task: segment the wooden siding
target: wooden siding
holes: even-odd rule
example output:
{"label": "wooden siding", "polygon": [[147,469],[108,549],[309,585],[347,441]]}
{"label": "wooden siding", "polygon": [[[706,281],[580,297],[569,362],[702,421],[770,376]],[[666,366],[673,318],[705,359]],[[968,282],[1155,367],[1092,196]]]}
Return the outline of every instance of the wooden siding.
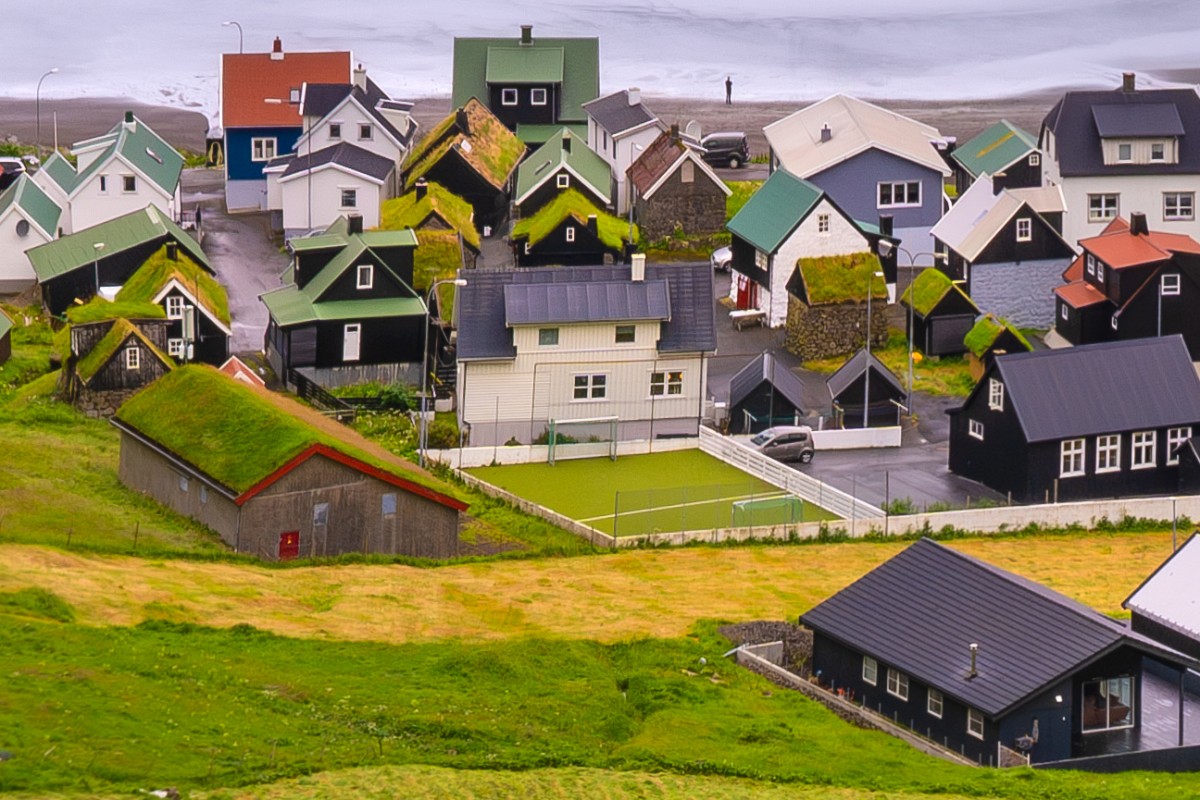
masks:
{"label": "wooden siding", "polygon": [[[585,265],[619,262],[623,256],[622,252],[608,248],[586,223],[582,223],[573,217],[568,217],[543,239],[526,249],[527,238],[515,239],[513,245],[518,266]],[[574,241],[567,241],[567,231],[574,228]]]}

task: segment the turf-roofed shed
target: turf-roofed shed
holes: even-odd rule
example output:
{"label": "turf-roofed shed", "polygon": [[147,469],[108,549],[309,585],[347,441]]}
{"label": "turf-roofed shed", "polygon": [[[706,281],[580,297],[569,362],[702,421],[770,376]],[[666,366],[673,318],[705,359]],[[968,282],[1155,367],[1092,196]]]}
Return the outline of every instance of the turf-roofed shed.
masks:
{"label": "turf-roofed shed", "polygon": [[69,323],[61,339],[56,338],[63,367],[60,387],[67,399],[89,416],[111,416],[123,402],[173,368],[176,362],[166,353],[167,323],[163,309],[152,303],[133,301],[111,302],[97,296],[87,303],[69,309],[66,316]]}
{"label": "turf-roofed shed", "polygon": [[974,325],[979,310],[969,296],[944,273],[935,268],[927,268],[920,273],[902,296],[900,302],[910,313],[914,347],[928,356],[956,355],[965,352],[964,338]]}
{"label": "turf-roofed shed", "polygon": [[[511,236],[518,266],[583,265],[619,262],[623,257],[630,230],[629,222],[600,210],[575,189],[567,189],[533,215],[515,223]],[[633,242],[639,237],[637,226],[633,225]]]}
{"label": "turf-roofed shed", "polygon": [[460,513],[467,508],[433,477],[329,419],[281,395],[240,382],[206,365],[189,365],[171,373],[123,405],[112,423],[121,431],[120,479],[128,486],[217,531],[231,549],[271,560],[359,552],[445,559],[456,554]]}
{"label": "turf-roofed shed", "polygon": [[1034,349],[1026,337],[1004,319],[989,313],[981,316],[964,337],[964,345],[968,354],[972,378],[978,380],[997,355],[1026,352]]}
{"label": "turf-roofed shed", "polygon": [[[851,352],[864,344],[869,315],[872,346],[880,346],[887,342],[887,289],[878,257],[869,251],[848,254],[800,258],[787,285],[789,296],[786,348],[804,360],[826,358]],[[868,315],[868,292],[876,314]]]}

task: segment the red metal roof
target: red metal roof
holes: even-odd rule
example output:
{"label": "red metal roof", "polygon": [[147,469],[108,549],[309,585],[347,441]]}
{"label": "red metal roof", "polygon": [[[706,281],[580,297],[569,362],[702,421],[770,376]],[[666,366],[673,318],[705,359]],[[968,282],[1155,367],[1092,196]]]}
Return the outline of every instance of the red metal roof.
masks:
{"label": "red metal roof", "polygon": [[351,82],[351,53],[347,51],[319,52],[222,54],[222,124],[225,128],[242,127],[301,126],[300,105],[289,101],[292,90],[300,90],[304,83],[347,84]]}
{"label": "red metal roof", "polygon": [[1118,269],[1155,263],[1168,260],[1177,252],[1200,254],[1200,243],[1186,235],[1154,231],[1143,234],[1131,234],[1128,223],[1118,217],[1112,221],[1099,236],[1081,240],[1080,244],[1083,249],[1093,254],[1111,268]]}
{"label": "red metal roof", "polygon": [[1084,267],[1084,256],[1079,254],[1071,263],[1062,275],[1063,279],[1068,282],[1072,282],[1082,280]]}
{"label": "red metal roof", "polygon": [[1055,288],[1055,294],[1070,306],[1077,309],[1107,301],[1106,296],[1094,287],[1082,280],[1077,280],[1065,286]]}
{"label": "red metal roof", "polygon": [[628,169],[628,174],[640,194],[644,195],[667,171],[678,159],[685,149],[685,145],[676,137],[672,137],[671,133],[663,132]]}

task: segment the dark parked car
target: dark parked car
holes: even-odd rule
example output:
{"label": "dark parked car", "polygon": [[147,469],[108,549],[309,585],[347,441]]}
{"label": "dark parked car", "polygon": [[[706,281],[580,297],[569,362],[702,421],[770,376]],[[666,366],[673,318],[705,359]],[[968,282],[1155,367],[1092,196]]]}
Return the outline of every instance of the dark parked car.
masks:
{"label": "dark parked car", "polygon": [[807,426],[776,426],[765,430],[754,436],[749,443],[750,447],[778,461],[798,461],[802,463],[810,463],[815,453],[811,427]]}
{"label": "dark parked car", "polygon": [[706,162],[713,165],[737,168],[744,166],[750,159],[750,153],[748,141],[746,134],[741,132],[720,132],[705,135],[700,142],[705,151],[703,157]]}
{"label": "dark parked car", "polygon": [[24,164],[19,158],[11,157],[0,157],[0,191],[2,191],[15,182],[25,170]]}

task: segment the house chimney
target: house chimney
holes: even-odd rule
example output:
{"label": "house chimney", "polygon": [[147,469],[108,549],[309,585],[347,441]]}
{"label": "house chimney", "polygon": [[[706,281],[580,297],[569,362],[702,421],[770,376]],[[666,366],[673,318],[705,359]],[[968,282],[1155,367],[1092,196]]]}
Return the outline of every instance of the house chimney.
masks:
{"label": "house chimney", "polygon": [[418,202],[425,198],[427,194],[428,186],[426,179],[422,177],[415,182],[415,198]]}
{"label": "house chimney", "polygon": [[1132,212],[1130,218],[1130,235],[1148,235],[1148,224],[1145,212]]}
{"label": "house chimney", "polygon": [[131,130],[135,129],[136,124],[133,112],[130,110],[126,110],[124,117],[124,124],[125,128]]}
{"label": "house chimney", "polygon": [[672,142],[678,143],[680,140],[680,131],[678,123],[673,123],[670,127],[670,138]]}
{"label": "house chimney", "polygon": [[829,142],[832,138],[832,132],[830,126],[826,123],[822,128],[820,134],[820,141],[824,143],[825,142]]}
{"label": "house chimney", "polygon": [[640,88],[636,87],[632,87],[627,90],[628,105],[633,106],[640,104],[641,101]]}
{"label": "house chimney", "polygon": [[642,282],[645,278],[645,261],[646,257],[644,253],[635,253],[630,257],[631,269],[631,279],[635,282]]}
{"label": "house chimney", "polygon": [[347,216],[348,226],[348,232],[351,234],[363,234],[363,218],[361,214],[351,214]]}
{"label": "house chimney", "polygon": [[1136,91],[1136,74],[1133,72],[1124,72],[1122,79],[1122,91],[1127,93]]}
{"label": "house chimney", "polygon": [[562,150],[566,153],[571,153],[572,143],[572,137],[569,130],[565,130],[562,139]]}
{"label": "house chimney", "polygon": [[587,230],[594,236],[598,236],[598,219],[596,214],[589,214],[587,222]]}
{"label": "house chimney", "polygon": [[894,219],[892,215],[888,214],[881,214],[879,217],[879,229],[881,234],[887,236],[892,236],[894,229]]}
{"label": "house chimney", "polygon": [[274,40],[272,51],[270,55],[271,60],[283,60],[284,56],[281,39],[278,35]]}
{"label": "house chimney", "polygon": [[957,136],[945,136],[942,141],[943,143],[943,151],[945,155],[949,155],[955,151],[957,147]]}
{"label": "house chimney", "polygon": [[178,242],[174,241],[168,241],[166,244],[166,255],[169,260],[174,261],[178,261]]}
{"label": "house chimney", "polygon": [[366,91],[366,77],[367,73],[361,62],[353,72],[353,85],[364,92]]}
{"label": "house chimney", "polygon": [[969,678],[977,677],[978,674],[977,669],[977,654],[979,645],[976,643],[972,643],[969,645],[970,653],[970,667]]}
{"label": "house chimney", "polygon": [[523,46],[528,46],[532,44],[532,25],[521,25],[521,33],[520,44]]}
{"label": "house chimney", "polygon": [[991,178],[992,193],[995,197],[1004,191],[1004,181],[1006,174],[1002,171],[994,174]]}
{"label": "house chimney", "polygon": [[468,116],[464,108],[459,108],[456,112],[456,126],[463,135],[470,136],[470,128]]}

